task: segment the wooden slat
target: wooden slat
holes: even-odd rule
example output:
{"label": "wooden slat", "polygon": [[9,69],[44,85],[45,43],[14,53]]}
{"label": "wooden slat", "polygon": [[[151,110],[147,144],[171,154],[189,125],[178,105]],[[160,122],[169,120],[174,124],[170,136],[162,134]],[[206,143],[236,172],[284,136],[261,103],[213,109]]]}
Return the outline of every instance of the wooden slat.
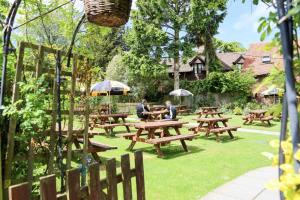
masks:
{"label": "wooden slat", "polygon": [[16,185],[9,187],[9,200],[28,200],[30,199],[30,195],[29,184],[27,183],[21,183],[23,184]]}
{"label": "wooden slat", "polygon": [[100,164],[94,164],[89,167],[90,180],[89,178],[89,200],[100,200],[100,175],[99,170],[100,172],[99,165]]}
{"label": "wooden slat", "polygon": [[66,177],[67,185],[67,199],[70,200],[80,200],[80,194],[81,196],[80,187],[80,173],[79,169],[73,169],[71,170],[67,170],[67,179]]}
{"label": "wooden slat", "polygon": [[136,151],[134,155],[135,155],[135,160],[136,178],[136,182],[137,200],[145,200],[145,190],[144,175],[143,158],[142,152],[140,151]]}
{"label": "wooden slat", "polygon": [[132,200],[132,191],[131,176],[130,165],[130,161],[129,154],[126,154],[121,156],[121,165],[123,180],[123,188],[124,200]]}
{"label": "wooden slat", "polygon": [[109,200],[116,200],[118,199],[117,190],[117,186],[116,169],[116,161],[115,159],[111,159],[109,160],[108,160],[106,165],[107,181],[108,187],[107,191],[108,197]]}
{"label": "wooden slat", "polygon": [[55,175],[51,175],[44,177],[40,178],[40,200],[56,200],[56,194],[57,196],[56,187],[56,179]]}

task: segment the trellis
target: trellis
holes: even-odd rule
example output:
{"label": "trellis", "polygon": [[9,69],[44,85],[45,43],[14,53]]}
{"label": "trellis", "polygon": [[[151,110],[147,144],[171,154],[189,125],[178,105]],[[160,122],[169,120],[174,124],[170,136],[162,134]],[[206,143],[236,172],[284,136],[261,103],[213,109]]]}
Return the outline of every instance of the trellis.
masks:
{"label": "trellis", "polygon": [[[64,115],[68,117],[68,127],[61,133],[66,134],[67,146],[66,152],[67,156],[66,168],[70,170],[72,155],[72,147],[75,136],[83,138],[83,147],[82,151],[84,155],[83,163],[86,167],[86,158],[88,151],[88,145],[89,113],[90,113],[89,102],[91,79],[89,59],[86,57],[81,55],[71,54],[72,66],[69,70],[65,65],[61,65],[60,76],[65,78],[64,81],[67,81],[70,87],[69,89],[60,90],[61,95],[69,96],[69,108],[61,111],[61,115]],[[26,72],[31,72],[38,78],[45,74],[49,77],[53,84],[48,92],[52,94],[52,101],[51,108],[45,112],[51,116],[51,126],[49,131],[45,132],[50,138],[49,151],[48,174],[54,174],[54,161],[56,153],[55,144],[58,139],[57,121],[58,113],[57,105],[59,96],[58,91],[58,85],[57,76],[59,72],[57,67],[51,65],[46,67],[45,64],[46,56],[50,55],[55,58],[60,55],[65,56],[68,54],[63,51],[47,47],[26,42],[20,42],[16,67],[15,79],[13,88],[12,103],[17,102],[20,98],[20,91],[19,84]],[[11,117],[9,124],[7,154],[5,160],[5,172],[4,177],[6,190],[11,184],[12,163],[15,157],[14,152],[14,147],[17,122],[17,118]],[[75,96],[79,94],[85,99],[85,106],[84,110],[77,111],[74,109],[75,105]],[[25,50],[28,50],[32,52],[37,52],[35,63],[35,65],[27,64],[25,62]],[[74,129],[74,116],[78,116],[83,114],[84,118],[84,125],[82,129]],[[28,169],[27,179],[29,183],[33,181],[33,169]],[[34,141],[30,142],[29,151],[29,158],[33,159],[33,149]],[[77,88],[80,83],[84,83],[85,92],[80,92]],[[34,168],[30,163],[34,161],[29,159],[28,167]]]}

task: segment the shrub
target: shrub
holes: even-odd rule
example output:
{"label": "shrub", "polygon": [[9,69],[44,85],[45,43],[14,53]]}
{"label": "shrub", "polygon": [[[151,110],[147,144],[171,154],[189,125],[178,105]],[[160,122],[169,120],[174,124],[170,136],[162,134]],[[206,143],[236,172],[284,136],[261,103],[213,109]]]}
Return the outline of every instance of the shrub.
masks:
{"label": "shrub", "polygon": [[282,108],[282,104],[276,104],[272,106],[268,109],[267,115],[271,115],[276,118],[280,119],[281,118]]}
{"label": "shrub", "polygon": [[237,115],[242,115],[243,114],[243,110],[239,107],[235,107],[233,111],[234,114]]}

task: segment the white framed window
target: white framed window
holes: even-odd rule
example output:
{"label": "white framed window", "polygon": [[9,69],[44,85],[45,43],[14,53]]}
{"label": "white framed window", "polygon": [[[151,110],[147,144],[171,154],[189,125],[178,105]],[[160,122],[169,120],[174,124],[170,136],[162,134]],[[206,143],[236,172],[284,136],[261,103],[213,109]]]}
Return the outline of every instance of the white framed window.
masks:
{"label": "white framed window", "polygon": [[271,63],[271,57],[269,56],[263,56],[262,58],[262,62],[268,64],[266,63]]}
{"label": "white framed window", "polygon": [[200,63],[197,63],[193,65],[193,69],[195,74],[200,74],[203,72],[201,71],[205,71],[204,66],[204,65]]}

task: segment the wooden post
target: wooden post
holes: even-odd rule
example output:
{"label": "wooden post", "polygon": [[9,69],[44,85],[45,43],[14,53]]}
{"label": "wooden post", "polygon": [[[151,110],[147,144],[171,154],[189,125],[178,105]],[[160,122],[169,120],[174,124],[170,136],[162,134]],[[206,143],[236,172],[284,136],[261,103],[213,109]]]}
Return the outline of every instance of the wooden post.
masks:
{"label": "wooden post", "polygon": [[58,199],[56,197],[57,193],[56,188],[56,176],[54,175],[50,175],[45,177],[40,178],[40,200],[54,200]]}
{"label": "wooden post", "polygon": [[[11,184],[11,179],[12,163],[14,155],[14,149],[15,135],[17,120],[15,117],[11,117],[9,124],[9,129],[7,139],[7,150],[5,158],[4,179],[4,196],[7,196],[7,190],[8,188]],[[13,88],[12,103],[14,103],[19,100],[19,87],[18,83],[20,83],[23,66],[24,51],[25,47],[23,42],[21,42],[19,47],[19,51],[16,65],[16,69],[15,80]]]}
{"label": "wooden post", "polygon": [[144,175],[143,158],[142,152],[141,151],[137,151],[136,153],[135,151],[135,160],[136,178],[136,182],[137,200],[145,200],[145,190]]}
{"label": "wooden post", "polygon": [[107,184],[108,186],[107,191],[108,199],[111,200],[117,200],[118,198],[117,187],[116,170],[116,160],[114,159],[110,159],[109,161],[108,159],[106,166],[107,180]]}
{"label": "wooden post", "polygon": [[66,181],[67,179],[67,199],[70,200],[80,200],[80,174],[79,169],[72,169],[67,171],[67,176]]}
{"label": "wooden post", "polygon": [[30,200],[30,195],[29,184],[27,183],[21,183],[23,184],[16,185],[9,187],[9,200]]}
{"label": "wooden post", "polygon": [[89,115],[90,111],[89,100],[90,95],[91,79],[91,74],[88,59],[86,58],[84,58],[84,62],[85,78],[86,86],[85,84],[86,89],[85,100],[85,118],[84,131],[84,135],[83,154],[83,167],[87,168],[88,163],[87,162],[88,149],[89,141],[88,128],[89,130]]}
{"label": "wooden post", "polygon": [[126,154],[121,156],[121,165],[123,180],[123,188],[124,200],[132,200],[132,191],[131,176],[130,163],[130,159],[129,154]]}
{"label": "wooden post", "polygon": [[100,175],[99,170],[100,172],[99,165],[100,164],[94,164],[89,167],[90,180],[89,178],[89,200],[99,200],[100,198]]}
{"label": "wooden post", "polygon": [[[57,82],[55,77],[53,80],[53,95],[52,108],[52,112],[51,114],[52,118],[52,122],[50,134],[50,143],[49,147],[50,155],[48,165],[48,174],[53,174],[54,172],[54,168],[55,150],[55,141],[57,137],[56,133],[56,129],[57,111]],[[56,68],[55,70],[55,75],[56,73]]]}
{"label": "wooden post", "polygon": [[77,68],[77,56],[75,55],[73,55],[73,62],[72,71],[71,84],[70,103],[69,115],[68,128],[68,135],[67,154],[67,160],[66,165],[67,169],[70,169],[71,167],[72,152],[73,136],[73,130],[74,112],[74,103],[75,103],[74,99],[76,90],[75,91],[76,86]]}

